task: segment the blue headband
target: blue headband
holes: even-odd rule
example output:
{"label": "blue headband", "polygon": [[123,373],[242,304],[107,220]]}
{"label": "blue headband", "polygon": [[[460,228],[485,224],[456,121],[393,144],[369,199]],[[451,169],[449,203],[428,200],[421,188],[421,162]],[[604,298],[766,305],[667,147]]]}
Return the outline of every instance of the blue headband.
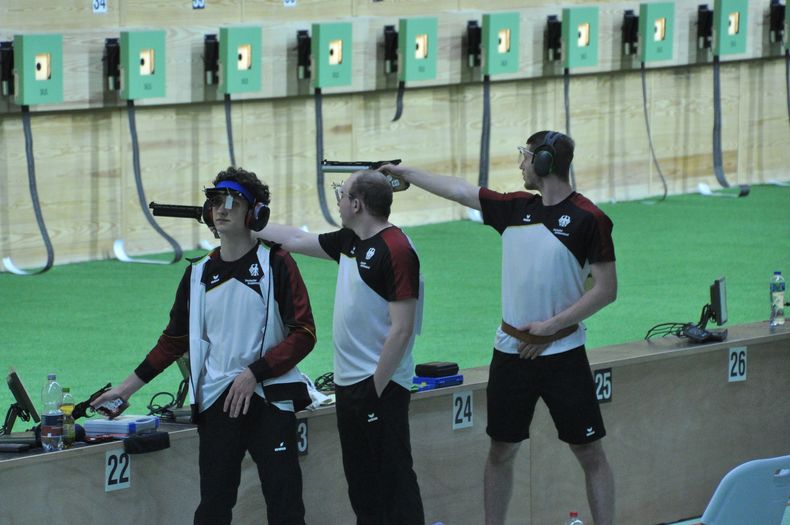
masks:
{"label": "blue headband", "polygon": [[237,182],[230,180],[223,180],[216,185],[214,189],[231,189],[236,191],[243,195],[251,206],[255,201],[253,194],[246,188]]}

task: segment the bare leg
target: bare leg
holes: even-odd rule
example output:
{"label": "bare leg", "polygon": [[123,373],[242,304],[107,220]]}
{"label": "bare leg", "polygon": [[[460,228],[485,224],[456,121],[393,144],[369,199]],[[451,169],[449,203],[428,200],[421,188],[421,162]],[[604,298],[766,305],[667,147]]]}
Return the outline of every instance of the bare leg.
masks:
{"label": "bare leg", "polygon": [[485,468],[484,481],[484,495],[485,521],[486,525],[504,525],[508,507],[512,492],[514,460],[521,443],[509,443],[492,440]]}
{"label": "bare leg", "polygon": [[612,525],[614,518],[614,480],[612,471],[600,441],[583,445],[570,445],[570,449],[574,452],[584,471],[588,501],[592,512],[595,525]]}

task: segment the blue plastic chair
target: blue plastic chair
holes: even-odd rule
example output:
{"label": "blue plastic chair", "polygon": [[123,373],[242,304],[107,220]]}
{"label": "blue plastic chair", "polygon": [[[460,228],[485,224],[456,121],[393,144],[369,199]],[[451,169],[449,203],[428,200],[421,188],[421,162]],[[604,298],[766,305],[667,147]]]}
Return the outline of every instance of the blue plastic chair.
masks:
{"label": "blue plastic chair", "polygon": [[790,455],[786,456],[749,461],[734,468],[724,476],[714,493],[701,519],[703,525],[780,525],[790,496]]}

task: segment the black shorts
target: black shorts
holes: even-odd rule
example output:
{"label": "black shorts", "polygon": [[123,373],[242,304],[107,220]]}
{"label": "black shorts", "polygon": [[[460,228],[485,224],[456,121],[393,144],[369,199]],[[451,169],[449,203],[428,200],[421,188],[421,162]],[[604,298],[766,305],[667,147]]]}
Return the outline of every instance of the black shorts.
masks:
{"label": "black shorts", "polygon": [[584,444],[593,442],[605,436],[605,430],[595,390],[593,377],[583,345],[572,350],[535,359],[523,359],[518,355],[494,350],[490,368],[487,389],[487,401],[488,421],[486,432],[493,440],[515,443],[529,438],[529,430],[538,398],[542,398],[548,407],[560,440],[572,444]]}

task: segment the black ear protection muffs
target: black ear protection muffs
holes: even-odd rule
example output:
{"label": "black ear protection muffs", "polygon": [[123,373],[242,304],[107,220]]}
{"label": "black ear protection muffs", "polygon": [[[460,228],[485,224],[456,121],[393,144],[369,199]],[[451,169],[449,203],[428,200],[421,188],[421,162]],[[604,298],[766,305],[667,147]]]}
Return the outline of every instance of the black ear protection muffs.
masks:
{"label": "black ear protection muffs", "polygon": [[256,201],[249,209],[245,218],[245,225],[251,230],[258,232],[265,228],[268,222],[270,215],[270,208],[265,204]]}
{"label": "black ear protection muffs", "polygon": [[556,152],[554,146],[555,143],[563,134],[553,131],[549,131],[544,138],[543,142],[534,150],[534,154],[532,160],[535,172],[538,177],[546,177],[553,171],[555,164]]}
{"label": "black ear protection muffs", "polygon": [[224,180],[217,184],[215,188],[209,188],[205,190],[207,198],[203,206],[203,222],[214,232],[214,226],[212,206],[210,200],[211,194],[221,193],[225,194],[231,190],[242,195],[249,204],[249,208],[244,221],[246,227],[251,230],[256,231],[261,231],[267,225],[270,215],[270,209],[267,205],[256,200],[252,194],[245,188],[237,182],[229,180]]}

